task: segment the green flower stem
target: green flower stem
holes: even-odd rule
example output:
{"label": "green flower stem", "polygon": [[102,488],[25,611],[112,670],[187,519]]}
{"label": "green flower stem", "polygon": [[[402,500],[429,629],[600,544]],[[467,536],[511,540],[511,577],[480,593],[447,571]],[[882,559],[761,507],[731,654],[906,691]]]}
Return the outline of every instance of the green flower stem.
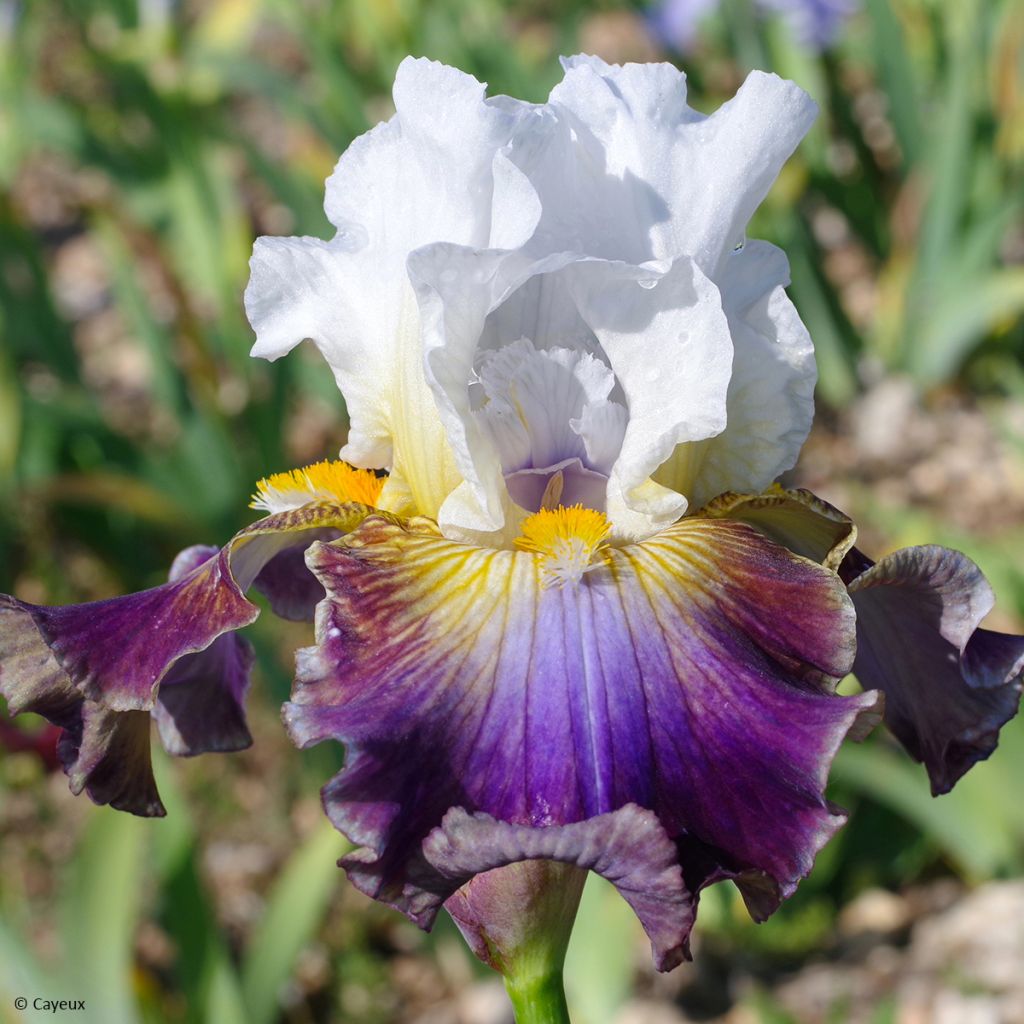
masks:
{"label": "green flower stem", "polygon": [[561,980],[566,952],[588,871],[573,865],[544,860],[528,860],[510,864],[477,875],[454,894],[445,905],[477,956],[503,975],[517,1024],[571,1024]]}
{"label": "green flower stem", "polygon": [[564,992],[561,971],[527,978],[505,977],[506,989],[513,1005],[516,1024],[571,1024]]}

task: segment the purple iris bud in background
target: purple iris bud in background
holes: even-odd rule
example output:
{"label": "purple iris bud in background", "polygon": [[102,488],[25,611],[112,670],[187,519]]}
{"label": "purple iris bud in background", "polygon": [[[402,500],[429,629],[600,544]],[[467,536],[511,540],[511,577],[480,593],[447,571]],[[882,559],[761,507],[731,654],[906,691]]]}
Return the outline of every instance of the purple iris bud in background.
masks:
{"label": "purple iris bud in background", "polygon": [[857,0],[757,0],[757,4],[764,12],[777,12],[783,15],[801,44],[819,51],[827,48],[835,42],[845,23],[858,7]]}
{"label": "purple iris bud in background", "polygon": [[[799,42],[806,47],[819,51],[827,48],[835,42],[844,24],[859,6],[857,0],[752,0],[761,15],[779,14],[785,18]],[[683,53],[691,51],[698,37],[701,20],[719,7],[719,0],[664,0],[653,7],[648,20],[655,37],[664,45]]]}
{"label": "purple iris bud in background", "polygon": [[655,5],[649,13],[648,22],[655,37],[663,44],[684,53],[690,52],[697,38],[699,26],[703,17],[717,9],[718,0],[664,0]]}

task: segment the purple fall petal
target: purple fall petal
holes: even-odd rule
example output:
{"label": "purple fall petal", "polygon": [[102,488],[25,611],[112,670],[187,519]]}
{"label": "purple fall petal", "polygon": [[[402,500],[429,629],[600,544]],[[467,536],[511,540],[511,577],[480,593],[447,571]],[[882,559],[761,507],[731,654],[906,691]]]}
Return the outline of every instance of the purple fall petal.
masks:
{"label": "purple fall petal", "polygon": [[114,711],[152,710],[160,681],[173,664],[184,656],[205,650],[217,637],[250,624],[259,612],[243,595],[266,565],[281,552],[294,547],[300,537],[321,536],[324,529],[342,532],[361,521],[371,510],[364,505],[316,502],[291,511],[274,514],[242,530],[212,556],[201,558],[209,549],[194,547],[181,554],[174,579],[150,590],[86,604],[50,607],[22,605],[31,613],[39,632],[80,693]]}
{"label": "purple fall petal", "polygon": [[[790,893],[844,817],[822,798],[829,763],[841,739],[874,708],[876,695],[836,698],[830,690],[853,662],[853,608],[834,574],[782,549],[741,522],[688,519],[640,545],[616,549],[576,587],[541,589],[539,564],[528,554],[474,548],[373,518],[342,542],[312,547],[308,561],[330,595],[317,612],[318,647],[299,652],[296,691],[284,714],[291,733],[302,747],[330,738],[347,744],[346,768],[324,788],[325,807],[335,825],[361,847],[345,863],[358,887],[425,924],[459,881],[430,862],[431,835],[452,807],[496,819],[498,832],[477,831],[478,847],[522,860],[538,853],[529,843],[567,842],[587,822],[637,804],[679,849],[677,864],[700,884],[732,876],[760,916]],[[661,963],[670,964],[684,948],[693,901],[680,884],[673,901],[650,881],[661,875],[642,860],[636,866],[648,888],[624,893],[640,909]],[[615,865],[612,848],[593,851]]]}
{"label": "purple fall petal", "polygon": [[75,795],[85,790],[96,803],[109,803],[116,808],[144,816],[162,816],[164,812],[152,774],[149,755],[149,714],[145,712],[120,713],[107,710],[80,695],[36,630],[30,609],[11,598],[0,594],[0,691],[7,699],[10,713],[35,712],[62,729],[56,752]]}
{"label": "purple fall petal", "polygon": [[174,581],[143,592],[85,604],[30,608],[38,630],[85,698],[101,702],[113,711],[146,710],[153,708],[157,684],[172,663],[185,654],[203,650],[219,635],[251,623],[259,613],[245,598],[230,572],[227,548]]}
{"label": "purple fall petal", "polygon": [[195,547],[183,552],[175,562],[169,582],[153,589],[108,600],[63,607],[32,606],[0,594],[0,689],[13,714],[34,710],[65,730],[58,750],[74,792],[86,791],[95,801],[144,815],[163,814],[149,764],[149,725],[152,712],[169,752],[182,755],[238,749],[250,743],[243,710],[252,656],[251,647],[233,632],[252,621],[259,612],[243,595],[269,561],[298,542],[351,529],[373,510],[357,503],[315,502],[294,510],[273,514],[239,532],[222,549]]}
{"label": "purple fall petal", "polygon": [[71,791],[76,796],[84,790],[94,802],[145,817],[162,817],[166,813],[158,792],[152,770],[150,751],[151,716],[145,711],[114,712],[91,701],[81,700],[77,720],[67,725],[58,742],[58,754],[68,778]]}
{"label": "purple fall petal", "polygon": [[[451,884],[462,885],[477,875],[502,866],[528,860],[546,859],[592,870],[614,884],[638,916],[650,938],[657,968],[668,971],[689,957],[688,939],[694,916],[695,900],[684,884],[675,846],[653,812],[629,803],[615,811],[575,823],[538,828],[498,821],[486,814],[471,815],[461,808],[451,809],[423,843],[423,855],[429,866],[446,880],[445,891]],[[449,899],[457,916],[459,900],[458,892]]]}
{"label": "purple fall petal", "polygon": [[310,530],[303,534],[301,540],[275,555],[262,569],[254,580],[253,587],[267,598],[274,613],[282,618],[293,621],[313,621],[316,606],[325,596],[322,586],[305,564],[305,552],[313,542],[334,540],[340,535],[338,530]]}
{"label": "purple fall petal", "polygon": [[8,711],[12,717],[25,712],[37,713],[62,728],[77,720],[82,698],[35,628],[30,607],[7,595],[0,594],[0,692],[8,702]]}
{"label": "purple fall petal", "polygon": [[979,628],[974,633],[963,652],[960,667],[968,685],[977,689],[999,688],[1015,684],[1019,692],[1024,671],[1024,636],[1004,634]]}
{"label": "purple fall petal", "polygon": [[243,637],[231,633],[217,637],[205,651],[183,657],[169,670],[162,682],[152,714],[158,726],[162,744],[169,753],[176,756],[192,756],[209,752],[231,752],[245,749],[253,743],[246,721],[245,702],[254,655],[251,644]]}
{"label": "purple fall petal", "polygon": [[858,648],[854,671],[863,686],[885,691],[885,722],[914,758],[925,764],[935,796],[948,791],[973,764],[988,757],[997,745],[999,729],[1017,712],[1024,666],[1024,637],[1005,635],[977,628],[994,603],[991,589],[978,567],[960,552],[932,545],[898,550],[873,565],[855,548],[841,569],[857,611]]}
{"label": "purple fall petal", "polygon": [[[246,721],[245,701],[254,654],[249,641],[233,631],[218,636],[204,651],[185,655],[177,660],[162,679],[153,713],[164,748],[174,756],[191,756],[208,752],[229,752],[248,748],[252,741]],[[195,546],[179,553],[168,576],[172,582],[185,576],[218,554],[220,549],[206,546]]]}

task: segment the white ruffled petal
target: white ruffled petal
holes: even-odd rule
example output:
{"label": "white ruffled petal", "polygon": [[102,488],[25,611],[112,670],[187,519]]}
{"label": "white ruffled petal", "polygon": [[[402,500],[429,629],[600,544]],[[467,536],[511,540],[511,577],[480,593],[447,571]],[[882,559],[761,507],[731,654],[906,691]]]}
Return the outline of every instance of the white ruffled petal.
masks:
{"label": "white ruffled petal", "polygon": [[352,144],[329,181],[326,208],[339,233],[331,243],[311,238],[259,241],[246,306],[258,335],[254,353],[274,359],[307,336],[324,352],[348,401],[353,428],[343,456],[357,465],[391,467],[381,507],[437,516],[448,536],[505,543],[523,511],[510,497],[529,507],[578,493],[594,508],[605,502],[617,537],[643,537],[723,489],[760,489],[794,461],[810,422],[814,369],[809,338],[783,291],[788,269],[780,253],[756,242],[740,250],[746,223],[814,116],[815,106],[801,90],[770,75],[752,74],[734,99],[707,118],[687,106],[684,76],[669,65],[610,66],[595,58],[572,58],[546,107],[485,97],[484,85],[457,71],[422,59],[403,62],[395,84],[396,116]]}
{"label": "white ruffled petal", "polygon": [[587,352],[564,348],[538,350],[529,339],[522,339],[497,351],[484,352],[480,378],[488,401],[477,414],[499,452],[504,473],[525,468],[542,468],[571,458],[585,458],[587,454],[583,439],[573,425],[594,402],[604,402],[616,383],[610,368]]}
{"label": "white ruffled petal", "polygon": [[463,482],[448,496],[437,517],[439,527],[446,538],[480,547],[512,548],[520,530],[520,525],[527,513],[516,505],[504,489],[497,499],[502,525],[495,529],[493,525],[494,519],[482,506],[478,494],[478,490],[467,482]]}
{"label": "white ruffled petal", "polygon": [[581,263],[572,268],[578,309],[592,327],[624,393],[629,414],[621,451],[613,469],[611,489],[621,490],[624,505],[661,518],[669,507],[685,509],[686,503],[647,486],[648,479],[681,443],[714,437],[726,427],[726,395],[732,370],[733,344],[717,289],[688,257],[680,257],[662,273],[653,268],[639,268],[599,262]]}
{"label": "white ruffled petal", "polygon": [[355,140],[343,154],[326,185],[325,211],[339,232],[363,239],[376,251],[380,269],[403,271],[407,254],[421,245],[448,240],[478,247],[516,248],[530,238],[540,209],[529,180],[500,153],[525,123],[538,119],[535,107],[503,98],[501,104],[486,99],[486,85],[456,69],[422,58],[406,58],[399,66],[393,88],[396,115]]}
{"label": "white ruffled petal", "polygon": [[[562,347],[592,351],[595,341],[593,332],[580,315],[574,299],[561,278],[554,274],[538,272],[540,261],[535,264],[527,257],[524,270],[514,279],[509,278],[505,286],[514,290],[502,296],[500,305],[488,314],[478,345],[483,350],[497,350],[521,338],[529,338],[538,349]],[[571,254],[555,260],[557,265],[563,265],[581,257]],[[549,259],[543,266],[552,266]]]}
{"label": "white ruffled petal", "polygon": [[583,410],[579,418],[571,421],[570,426],[582,438],[588,462],[609,475],[621,449],[629,414],[625,406],[612,400],[589,403]]}
{"label": "white ruffled petal", "polygon": [[[603,161],[595,166],[592,143],[573,144],[562,160],[584,157],[590,170],[589,186],[574,203],[572,190],[564,190],[555,218],[559,225],[553,236],[575,222],[589,223],[595,210],[607,212],[614,222],[604,238],[614,239],[621,253],[610,252],[606,241],[600,255],[634,261],[690,255],[713,280],[724,256],[743,241],[746,223],[814,119],[817,105],[794,84],[761,72],[752,72],[735,97],[707,118],[687,106],[685,76],[669,64],[612,66],[594,57],[577,57],[564,61],[566,77],[551,93],[550,105],[576,128],[575,136],[598,140]],[[542,227],[552,206],[540,192],[545,209]],[[584,172],[575,169],[566,174],[571,180]]]}
{"label": "white ruffled petal", "polygon": [[621,445],[627,416],[625,408],[607,399],[617,384],[609,366],[588,351],[561,347],[538,350],[529,339],[521,339],[497,350],[483,351],[480,378],[486,400],[476,412],[477,419],[498,454],[507,490],[516,504],[532,513],[548,506],[580,504],[603,512],[605,508],[608,477]]}
{"label": "white ruffled petal", "polygon": [[408,59],[400,66],[394,88],[396,115],[355,141],[342,157],[327,184],[326,212],[339,231],[332,243],[311,239],[260,239],[254,254],[245,304],[258,338],[253,353],[275,359],[309,336],[330,364],[348,405],[352,431],[342,457],[359,466],[391,468],[395,479],[384,496],[399,495],[417,511],[433,516],[462,478],[424,374],[418,310],[406,270],[407,257],[419,246],[445,240],[473,246],[520,246],[530,236],[539,215],[539,203],[526,176],[502,153],[518,130],[539,120],[535,107],[510,101],[494,103],[485,99],[485,87],[471,76],[429,61]]}
{"label": "white ruffled petal", "polygon": [[[501,344],[503,331],[493,328],[507,319],[520,328],[522,317],[505,315],[504,305],[520,306],[520,293],[545,297],[528,326],[546,341],[560,336],[543,315],[550,309],[556,323],[580,324],[585,337],[573,358],[596,372],[589,398],[602,403],[621,394],[623,411],[609,426],[624,428],[608,488],[608,511],[619,510],[622,520],[640,518],[629,530],[639,536],[679,516],[687,501],[648,479],[682,442],[710,438],[725,428],[727,391],[732,362],[732,344],[717,289],[688,258],[682,257],[666,268],[639,267],[563,255],[524,268],[516,255],[482,253],[447,244],[421,249],[409,263],[423,314],[428,371],[454,451],[468,462],[462,472],[482,514],[473,523],[496,531],[503,527],[504,469],[498,448],[470,398],[470,388],[482,345]],[[581,456],[591,458],[579,427],[586,423],[580,409],[558,419],[583,441]],[[592,435],[593,454],[608,459],[617,436],[612,432]],[[519,338],[506,341],[512,348],[493,358],[507,373],[517,357]],[[557,404],[549,393],[522,422],[546,422],[545,409]],[[524,435],[510,432],[506,455],[525,453]],[[572,456],[574,451],[560,440],[546,455]],[[588,347],[607,361],[603,373],[591,358],[583,359]],[[543,460],[530,451],[531,464],[537,469]],[[486,384],[492,396],[499,397],[493,383]]]}
{"label": "white ruffled petal", "polygon": [[728,489],[758,493],[794,464],[811,427],[816,373],[812,340],[783,288],[790,281],[786,255],[766,242],[752,242],[729,259],[721,276],[721,292],[735,348],[732,375],[727,396],[728,422],[725,431],[710,440],[680,447],[654,475],[656,480],[687,495],[695,508]]}
{"label": "white ruffled petal", "polygon": [[[535,263],[522,251],[479,250],[443,243],[417,249],[408,262],[421,312],[426,373],[457,465],[467,485],[442,511],[442,528],[479,534],[505,530],[508,519],[508,497],[498,452],[476,413],[472,384],[477,379],[480,352],[523,338],[522,331],[500,339],[488,315],[538,273],[560,268],[576,257],[561,253]],[[545,330],[543,316],[534,324]],[[565,309],[560,299],[556,308]]]}
{"label": "white ruffled petal", "polygon": [[392,457],[391,431],[387,409],[376,380],[364,371],[367,354],[361,319],[355,313],[364,297],[359,293],[360,255],[352,252],[352,239],[341,236],[330,242],[308,237],[257,238],[250,264],[251,277],[245,293],[245,310],[257,337],[251,355],[274,360],[286,354],[303,339],[311,339],[324,354],[347,401],[351,418],[351,428],[344,458],[355,465],[372,468],[390,465]]}

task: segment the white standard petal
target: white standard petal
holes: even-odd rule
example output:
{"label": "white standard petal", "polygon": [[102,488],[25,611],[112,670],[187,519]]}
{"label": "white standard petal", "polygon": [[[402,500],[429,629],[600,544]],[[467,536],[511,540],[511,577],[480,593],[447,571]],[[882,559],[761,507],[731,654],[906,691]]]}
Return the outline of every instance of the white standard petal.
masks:
{"label": "white standard petal", "polygon": [[[487,400],[478,413],[501,456],[504,472],[531,466],[546,466],[571,457],[587,458],[586,444],[575,426],[586,410],[597,403],[605,404],[615,384],[614,375],[606,365],[586,351],[561,347],[539,351],[529,339],[522,339],[495,351],[484,351],[479,376]],[[617,448],[605,466],[596,465],[592,468],[610,470]]]}
{"label": "white standard petal", "polygon": [[[362,302],[359,293],[358,254],[352,255],[350,239],[341,236],[329,242],[314,238],[258,238],[250,262],[251,277],[245,294],[246,313],[257,337],[252,355],[274,360],[290,351],[301,340],[310,339],[325,355],[349,406],[351,427],[344,457],[351,463],[368,468],[390,467],[392,459],[392,436],[387,407],[381,399],[379,382],[363,371],[364,347],[351,311]],[[390,323],[389,328],[396,332],[398,324]]]}
{"label": "white standard petal", "polygon": [[[549,327],[545,307],[567,313],[561,295],[555,303],[522,303],[516,316],[496,328],[491,314],[538,273],[557,269],[578,257],[560,253],[534,263],[524,251],[481,250],[443,243],[424,247],[410,256],[409,269],[420,307],[426,372],[454,457],[465,482],[441,508],[438,519],[446,535],[456,539],[479,538],[493,531],[496,538],[506,537],[515,505],[509,500],[498,450],[477,414],[480,402],[474,400],[474,391],[480,390],[478,354],[483,350],[523,338],[522,323],[544,336]],[[504,334],[511,324],[517,331]]]}
{"label": "white standard petal", "polygon": [[[530,469],[538,469],[529,422],[549,424],[548,408],[563,408],[566,431],[547,453],[579,457],[585,469],[612,473],[606,490],[608,511],[619,536],[644,536],[678,517],[686,510],[686,498],[649,479],[680,443],[713,437],[726,426],[726,396],[734,351],[716,287],[685,256],[666,267],[638,267],[563,254],[524,267],[520,254],[483,253],[456,246],[433,246],[418,251],[410,262],[423,317],[428,370],[454,451],[466,460],[463,472],[467,485],[459,497],[459,515],[477,529],[501,530],[505,525],[506,470],[512,458],[530,459]],[[594,370],[603,366],[581,406],[557,402],[539,384],[535,391],[548,397],[519,406],[534,410],[524,417],[514,408],[498,408],[508,432],[502,444],[495,444],[493,426],[480,417],[481,402],[471,397],[478,370],[489,359],[510,373],[522,343],[516,333],[524,326],[533,332],[533,349],[554,348],[563,331],[574,337],[574,360]],[[537,428],[547,440],[555,437],[555,427]],[[574,435],[582,448],[558,447]],[[449,518],[447,525],[457,530],[460,524]],[[603,408],[613,402],[621,411]]]}
{"label": "white standard petal", "polygon": [[766,242],[752,242],[730,257],[720,277],[720,289],[735,349],[732,374],[727,397],[727,427],[713,439],[680,446],[654,475],[655,480],[686,495],[696,507],[728,489],[757,493],[794,465],[813,421],[813,395],[816,373],[812,340],[783,289],[790,279],[786,255]]}
{"label": "white standard petal", "polygon": [[516,247],[529,238],[540,212],[530,181],[502,153],[516,133],[544,119],[534,106],[507,101],[487,101],[484,86],[472,77],[430,61],[408,59],[399,68],[394,89],[396,116],[355,141],[343,155],[327,186],[326,211],[339,232],[332,243],[313,239],[260,239],[254,253],[245,307],[258,337],[253,354],[275,359],[305,338],[311,338],[330,364],[348,405],[352,431],[342,457],[358,466],[392,468],[388,494],[401,494],[412,510],[433,516],[462,478],[424,375],[418,310],[406,270],[406,259],[416,247],[439,241]]}
{"label": "white standard petal", "polygon": [[[558,202],[548,201],[557,188],[550,180],[558,169],[554,156],[533,175],[545,209],[540,228],[555,237],[572,231],[573,225],[591,223],[595,209],[604,213],[610,222],[600,249],[588,248],[587,252],[637,262],[689,254],[714,281],[723,259],[742,241],[748,220],[814,119],[818,107],[798,86],[770,74],[752,72],[736,95],[708,118],[687,106],[685,76],[669,64],[608,65],[595,57],[576,57],[565,61],[565,79],[551,92],[550,105],[569,124],[568,143],[560,157],[562,179],[574,185],[558,193]],[[567,166],[582,159],[584,166]]]}
{"label": "white standard petal", "polygon": [[570,268],[578,309],[592,327],[622,389],[629,415],[620,453],[614,467],[609,488],[609,513],[620,507],[653,518],[651,525],[664,525],[686,511],[688,494],[677,494],[651,483],[649,478],[681,443],[705,440],[720,433],[726,427],[726,396],[732,370],[733,344],[718,290],[689,258],[681,257],[663,270],[597,262],[581,263]]}
{"label": "white standard petal", "polygon": [[586,404],[579,417],[570,422],[572,429],[582,438],[587,457],[590,463],[609,473],[620,453],[628,419],[628,411],[624,405],[613,401],[599,401]]}

